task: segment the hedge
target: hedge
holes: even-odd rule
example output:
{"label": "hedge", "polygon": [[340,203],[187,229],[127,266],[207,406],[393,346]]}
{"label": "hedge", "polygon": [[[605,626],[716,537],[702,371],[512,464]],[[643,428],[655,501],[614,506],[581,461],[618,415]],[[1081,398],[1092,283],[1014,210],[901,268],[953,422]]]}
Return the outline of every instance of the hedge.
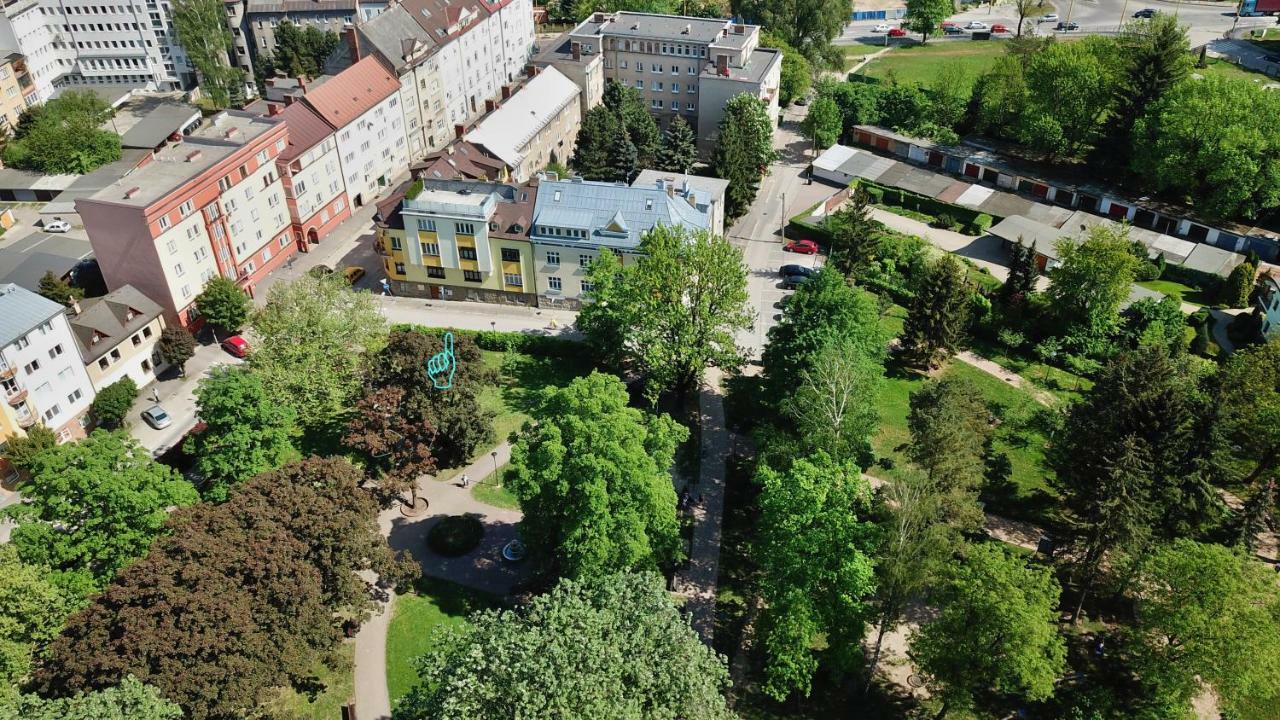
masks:
{"label": "hedge", "polygon": [[1207,298],[1217,298],[1224,279],[1216,275],[1168,263],[1161,275],[1161,279],[1177,282],[1190,286],[1202,291]]}
{"label": "hedge", "polygon": [[945,202],[898,188],[879,184],[859,177],[850,186],[859,187],[865,191],[874,203],[897,206],[914,210],[934,216],[947,215],[964,226],[966,234],[979,235],[984,234],[994,221],[995,217],[973,208]]}
{"label": "hedge", "polygon": [[392,331],[418,332],[430,335],[441,336],[446,332],[451,332],[457,337],[472,338],[481,349],[501,352],[512,351],[534,356],[557,358],[580,358],[584,351],[584,347],[579,341],[562,338],[516,332],[492,331],[479,331],[462,329],[425,326],[401,323],[392,325]]}

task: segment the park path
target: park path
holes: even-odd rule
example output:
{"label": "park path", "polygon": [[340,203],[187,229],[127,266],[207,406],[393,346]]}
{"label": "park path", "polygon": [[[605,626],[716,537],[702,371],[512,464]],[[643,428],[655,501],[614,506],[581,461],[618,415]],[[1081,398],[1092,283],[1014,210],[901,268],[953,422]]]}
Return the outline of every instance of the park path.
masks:
{"label": "park path", "polygon": [[1008,383],[1025,392],[1042,405],[1050,407],[1056,405],[1056,398],[1051,394],[1038,388],[1030,381],[1013,371],[1006,368],[991,360],[981,357],[970,351],[962,351],[954,355],[957,359],[990,375]]}
{"label": "park path", "polygon": [[709,645],[714,635],[715,608],[725,490],[726,462],[730,449],[730,436],[725,423],[722,382],[723,374],[719,368],[711,368],[706,373],[699,394],[699,406],[701,430],[700,472],[697,495],[691,504],[691,513],[695,523],[688,563],[674,578],[674,589],[686,598],[685,607],[689,614],[692,626]]}

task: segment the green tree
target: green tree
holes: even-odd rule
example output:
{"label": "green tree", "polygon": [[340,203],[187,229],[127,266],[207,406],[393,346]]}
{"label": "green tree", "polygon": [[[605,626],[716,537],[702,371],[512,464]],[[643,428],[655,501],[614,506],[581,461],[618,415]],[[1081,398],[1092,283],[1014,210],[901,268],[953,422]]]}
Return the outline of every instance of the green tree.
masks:
{"label": "green tree", "polygon": [[80,442],[64,444],[40,453],[33,460],[30,480],[23,485],[24,502],[5,511],[19,523],[11,537],[24,561],[63,570],[84,572],[100,585],[110,580],[118,571],[145,553],[153,541],[166,530],[167,508],[192,504],[199,498],[193,488],[172,469],[155,462],[144,448],[126,435],[97,430]]}
{"label": "green tree", "polygon": [[970,316],[970,300],[972,291],[966,280],[964,267],[952,254],[945,254],[930,263],[924,276],[919,279],[915,294],[911,301],[901,340],[903,357],[916,368],[929,369],[936,367],[952,352],[956,351],[966,331]]}
{"label": "green tree", "polygon": [[676,446],[687,437],[687,430],[665,415],[652,416],[630,407],[625,386],[616,377],[594,373],[563,388],[544,389],[534,416],[537,425],[527,424],[511,455],[512,476],[507,485],[520,502],[524,515],[520,530],[540,568],[571,578],[583,578],[607,572],[668,567],[681,556],[675,494],[669,474]]}
{"label": "green tree", "polygon": [[259,377],[242,366],[215,368],[200,381],[195,394],[198,414],[206,429],[188,438],[183,450],[196,458],[195,468],[206,480],[201,494],[208,500],[225,501],[232,486],[280,466],[299,457],[292,440],[298,435],[295,412],[289,407],[279,404],[268,396]]}
{"label": "green tree", "polygon": [[1247,81],[1227,79],[1214,75],[1201,79],[1188,79],[1175,85],[1149,106],[1148,113],[1137,121],[1134,136],[1145,139],[1134,148],[1132,169],[1138,177],[1149,178],[1152,189],[1193,205],[1198,214],[1213,220],[1255,216],[1280,204],[1280,128],[1265,119],[1280,115],[1280,97]]}
{"label": "green tree", "polygon": [[336,274],[321,278],[305,276],[291,282],[278,283],[270,288],[266,305],[253,315],[251,324],[258,341],[256,351],[250,356],[249,364],[262,381],[269,398],[276,403],[294,410],[299,425],[308,432],[332,435],[339,433],[360,387],[366,352],[376,352],[387,343],[386,322],[376,301],[368,292],[354,292],[341,276]]}
{"label": "green tree", "polygon": [[811,85],[813,72],[809,60],[798,50],[781,37],[768,31],[762,31],[760,37],[760,47],[779,49],[783,55],[779,84],[779,102],[783,105],[788,105],[805,95]]}
{"label": "green tree", "polygon": [[243,72],[229,63],[233,45],[232,37],[226,22],[226,11],[221,0],[175,0],[172,5],[172,13],[177,37],[192,64],[200,75],[200,87],[205,92],[215,108],[225,108],[230,105],[234,96],[240,91],[238,86],[243,83]]}
{"label": "green tree", "polygon": [[1167,709],[1169,717],[1185,715],[1202,684],[1212,687],[1228,709],[1237,709],[1250,701],[1275,701],[1280,680],[1280,597],[1272,568],[1222,546],[1178,539],[1145,555],[1133,591],[1135,618],[1128,644],[1137,673]]}
{"label": "green tree", "polygon": [[1033,293],[1039,273],[1036,257],[1036,247],[1034,243],[1029,247],[1019,242],[1011,244],[1009,252],[1009,274],[999,291],[998,297],[1006,305],[1022,303]]}
{"label": "green tree", "polygon": [[832,49],[832,41],[840,35],[849,17],[849,6],[840,0],[734,0],[730,3],[734,16],[741,16],[748,22],[761,25],[763,29],[802,53],[812,65],[840,66],[838,49]]}
{"label": "green tree", "polygon": [[883,91],[880,86],[864,83],[843,82],[824,78],[817,83],[817,96],[831,98],[841,110],[843,122],[842,137],[849,137],[855,125],[868,124],[879,124],[881,120],[880,108],[880,97]]}
{"label": "green tree", "polygon": [[609,108],[599,104],[587,112],[583,119],[576,139],[575,150],[571,163],[572,167],[584,178],[589,180],[610,181],[614,179],[612,158],[614,147],[621,142],[624,132],[620,121],[615,113]]}
{"label": "green tree", "polygon": [[132,676],[126,676],[119,684],[66,698],[46,699],[34,694],[23,694],[8,701],[0,700],[0,720],[183,720],[183,712],[179,706],[163,698],[154,687],[143,684]]}
{"label": "green tree", "polygon": [[1184,331],[1187,326],[1186,317],[1181,310],[1181,303],[1175,298],[1166,296],[1158,300],[1151,298],[1144,298],[1134,303],[1123,311],[1123,334],[1130,347],[1149,346],[1161,346],[1174,355],[1181,354],[1186,347]]}
{"label": "green tree", "polygon": [[157,349],[164,361],[178,369],[180,374],[185,376],[185,363],[194,355],[196,344],[194,338],[186,328],[181,326],[167,326],[162,332],[157,343]]}
{"label": "green tree", "polygon": [[724,108],[725,114],[720,124],[712,164],[716,176],[729,181],[726,197],[726,214],[732,219],[744,214],[758,191],[761,177],[777,156],[773,146],[773,126],[762,102],[748,93],[740,93],[727,101]]}
{"label": "green tree", "polygon": [[1254,286],[1257,269],[1255,265],[1246,261],[1236,266],[1225,281],[1220,291],[1220,302],[1228,307],[1235,308],[1249,307],[1249,298]]}
{"label": "green tree", "polygon": [[227,333],[234,333],[244,326],[252,308],[252,301],[244,290],[232,280],[219,275],[211,278],[193,302],[200,317],[215,327]]}
{"label": "green tree", "polygon": [[927,42],[929,36],[940,31],[941,23],[955,12],[955,5],[953,0],[907,0],[906,7],[906,26],[909,30],[922,34],[922,43]]}
{"label": "green tree", "polygon": [[1047,292],[1052,306],[1065,327],[1088,336],[1101,337],[1110,333],[1117,323],[1120,306],[1128,297],[1139,261],[1132,253],[1127,230],[1098,226],[1091,229],[1084,241],[1079,243],[1064,239],[1058,242],[1057,248],[1060,264],[1048,272],[1051,283]]}
{"label": "green tree", "polygon": [[763,642],[766,658],[765,692],[781,701],[794,691],[808,696],[818,661],[811,647],[818,635],[824,635],[838,670],[849,671],[861,661],[861,643],[867,611],[865,598],[874,591],[873,562],[869,556],[875,542],[875,528],[864,520],[869,511],[870,490],[856,463],[835,461],[822,452],[808,458],[798,458],[785,473],[761,465],[757,476],[761,489],[755,554],[761,570],[760,586],[765,605]]}
{"label": "green tree", "polygon": [[696,135],[682,116],[676,115],[669,123],[664,133],[662,143],[658,151],[657,168],[663,171],[686,174],[690,173],[697,160]]}
{"label": "green tree", "polygon": [[510,717],[681,718],[688,720],[732,720],[723,695],[729,684],[726,662],[700,640],[673,604],[660,575],[648,573],[604,575],[560,582],[550,593],[536,597],[526,606],[516,610],[487,611],[472,616],[469,623],[449,626],[417,664],[421,682],[395,707],[394,720],[440,720],[458,718],[493,720]]}
{"label": "green tree", "polygon": [[97,423],[108,429],[115,429],[122,425],[138,396],[139,390],[135,382],[127,376],[99,390],[90,407],[91,414]]}
{"label": "green tree", "polygon": [[1027,104],[1029,92],[1025,63],[1015,55],[1004,55],[996,59],[992,67],[976,80],[972,95],[972,120],[975,130],[1011,139],[1017,139],[1017,126]]}
{"label": "green tree", "polygon": [[881,90],[878,96],[878,112],[882,122],[886,125],[906,131],[914,128],[924,120],[933,115],[932,101],[918,85],[901,83],[894,81]]}
{"label": "green tree", "polygon": [[960,125],[964,121],[971,96],[971,81],[960,64],[945,64],[940,68],[930,84],[927,93],[930,100],[930,120],[937,125],[950,130]]}
{"label": "green tree", "polygon": [[[604,356],[616,356],[645,377],[647,395],[651,401],[667,390],[684,393],[696,387],[707,367],[739,368],[744,359],[735,334],[750,326],[753,317],[741,251],[722,237],[703,231],[691,231],[682,227],[658,225],[643,236],[636,262],[621,267],[612,255],[602,255],[588,270],[588,279],[596,284],[589,304],[579,313],[579,327],[591,343],[603,349]],[[606,346],[621,341],[621,348]]]}
{"label": "green tree", "polygon": [[34,466],[36,457],[45,451],[58,446],[56,434],[46,426],[42,424],[37,424],[26,430],[26,434],[13,436],[7,439],[6,444],[5,456],[14,467],[20,471],[29,472]]}
{"label": "green tree", "polygon": [[1025,144],[1050,156],[1073,157],[1092,146],[1100,131],[1113,103],[1117,81],[1116,71],[1108,61],[1107,54],[1113,46],[1107,41],[1086,39],[1079,42],[1054,43],[1032,57],[1025,70],[1026,86],[1035,89],[1025,95],[1017,125],[1018,139]]}
{"label": "green tree", "polygon": [[[91,91],[75,89],[47,102],[39,111],[25,114],[20,120],[15,137],[5,145],[1,154],[7,166],[50,174],[85,174],[100,166],[121,159],[120,136],[99,127],[113,116],[113,109]],[[65,303],[67,298],[63,296],[56,301]]]}
{"label": "green tree", "polygon": [[[646,168],[653,167],[656,160],[661,142],[661,135],[658,125],[648,110],[643,95],[640,91],[621,82],[613,81],[607,83],[603,95],[603,105],[615,113],[620,120],[630,142],[635,147],[636,168]],[[627,177],[619,178],[629,182],[634,178],[635,171]],[[615,164],[620,163],[619,156],[615,154]]]}
{"label": "green tree", "polygon": [[[50,568],[23,563],[18,557],[17,550],[13,545],[0,546],[0,681],[16,687],[31,671],[33,655],[39,652],[58,635],[67,617],[81,605],[80,599],[55,582]],[[0,700],[0,718],[4,717],[3,700]]]}
{"label": "green tree", "polygon": [[70,305],[73,301],[83,299],[85,293],[82,289],[73,287],[68,283],[57,277],[51,271],[47,271],[41,278],[38,285],[38,294],[63,305]]}
{"label": "green tree", "polygon": [[830,261],[843,272],[858,275],[868,271],[881,254],[883,239],[883,226],[872,218],[870,197],[859,185],[851,189],[849,202],[826,218],[826,225],[831,237],[829,251]]}
{"label": "green tree", "polygon": [[881,356],[864,353],[853,338],[835,336],[815,355],[811,367],[802,371],[795,394],[784,402],[783,411],[795,424],[796,434],[810,450],[824,450],[831,458],[855,460],[859,465],[868,466],[872,460],[870,439],[879,421],[876,404],[883,380],[884,369]]}
{"label": "green tree", "polygon": [[965,561],[954,565],[946,583],[936,593],[935,601],[941,612],[911,638],[911,652],[921,670],[931,679],[943,704],[937,717],[942,719],[951,708],[970,709],[977,694],[990,691],[1036,701],[1052,696],[1055,682],[1066,669],[1066,644],[1058,632],[1056,611],[1060,589],[1050,567],[1031,564],[1004,549],[998,542],[967,546]]}
{"label": "green tree", "polygon": [[806,136],[812,140],[815,149],[825,149],[838,141],[843,128],[842,116],[839,108],[832,99],[824,97],[818,97],[811,105],[802,125],[802,129]]}
{"label": "green tree", "polygon": [[275,30],[275,50],[272,60],[274,67],[294,77],[302,75],[314,78],[322,73],[326,59],[338,45],[340,40],[336,32],[322,30],[314,26],[301,27],[287,20],[280,23]]}
{"label": "green tree", "polygon": [[924,472],[931,481],[956,493],[975,496],[984,475],[984,451],[992,433],[989,410],[977,387],[970,382],[949,378],[929,382],[910,395],[910,408],[907,423],[911,436],[908,455]]}
{"label": "green tree", "polygon": [[1254,549],[1258,533],[1270,520],[1277,501],[1277,465],[1280,460],[1280,427],[1273,423],[1280,423],[1280,343],[1274,342],[1239,349],[1228,357],[1218,375],[1213,401],[1219,412],[1219,427],[1223,442],[1219,443],[1219,453],[1238,455],[1239,461],[1223,463],[1230,467],[1243,466],[1244,477],[1237,482],[1250,490],[1250,495],[1238,520],[1238,540],[1247,549]]}

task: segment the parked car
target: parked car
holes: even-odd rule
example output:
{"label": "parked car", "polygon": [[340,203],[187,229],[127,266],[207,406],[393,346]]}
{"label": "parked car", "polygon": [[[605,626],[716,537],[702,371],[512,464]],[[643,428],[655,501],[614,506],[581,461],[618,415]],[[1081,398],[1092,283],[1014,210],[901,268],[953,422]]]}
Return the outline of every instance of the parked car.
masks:
{"label": "parked car", "polygon": [[1058,31],[1075,31],[1079,30],[1079,23],[1072,21],[1067,22],[1059,22],[1055,28]]}
{"label": "parked car", "polygon": [[363,277],[366,272],[362,267],[356,266],[344,268],[343,274],[348,283],[353,285]]}
{"label": "parked car", "polygon": [[965,29],[974,30],[983,30],[988,29],[988,25],[984,22],[976,20],[972,20],[965,25]]}
{"label": "parked car", "polygon": [[1059,16],[1055,13],[1050,13],[1044,15],[1039,18],[1039,22],[1055,22],[1059,20]]}
{"label": "parked car", "polygon": [[67,233],[71,228],[70,223],[58,217],[56,217],[50,221],[45,222],[43,226],[43,231],[50,233]]}
{"label": "parked car", "polygon": [[907,34],[905,30],[899,27],[900,28],[893,28],[889,30],[888,35],[890,37],[906,37]]}
{"label": "parked car", "polygon": [[782,266],[779,270],[779,274],[783,276],[799,275],[812,276],[817,274],[817,270],[812,268],[796,264],[788,264]]}
{"label": "parked car", "polygon": [[172,425],[172,418],[163,407],[157,404],[152,406],[141,413],[142,419],[154,429],[162,429]]}
{"label": "parked car", "polygon": [[1148,19],[1154,17],[1158,11],[1152,8],[1145,8],[1138,11],[1133,14],[1133,18],[1146,18]]}
{"label": "parked car", "polygon": [[238,358],[245,358],[249,351],[250,347],[246,340],[240,335],[234,335],[221,342],[222,349],[231,355]]}
{"label": "parked car", "polygon": [[942,28],[944,35],[961,35],[965,32],[960,28],[954,25],[949,25]]}
{"label": "parked car", "polygon": [[811,276],[805,275],[788,275],[783,278],[781,285],[782,289],[794,289],[798,287],[809,280]]}
{"label": "parked car", "polygon": [[991,26],[991,31],[993,34],[998,33],[1008,33],[1010,32],[1007,27],[1001,24],[995,24]]}
{"label": "parked car", "polygon": [[783,247],[784,251],[810,255],[817,254],[819,250],[818,246],[814,241],[807,239],[802,239],[789,242]]}
{"label": "parked car", "polygon": [[873,33],[889,33],[892,27],[887,24],[882,23],[875,26],[872,30]]}

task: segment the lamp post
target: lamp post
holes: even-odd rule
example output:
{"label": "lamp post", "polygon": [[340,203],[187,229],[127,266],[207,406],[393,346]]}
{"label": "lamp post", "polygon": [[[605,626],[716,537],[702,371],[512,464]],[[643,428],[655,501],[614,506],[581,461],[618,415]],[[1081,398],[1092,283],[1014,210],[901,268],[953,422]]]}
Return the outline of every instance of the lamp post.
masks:
{"label": "lamp post", "polygon": [[491,452],[491,457],[493,461],[494,467],[494,473],[495,483],[501,487],[501,479],[498,474],[497,450]]}

